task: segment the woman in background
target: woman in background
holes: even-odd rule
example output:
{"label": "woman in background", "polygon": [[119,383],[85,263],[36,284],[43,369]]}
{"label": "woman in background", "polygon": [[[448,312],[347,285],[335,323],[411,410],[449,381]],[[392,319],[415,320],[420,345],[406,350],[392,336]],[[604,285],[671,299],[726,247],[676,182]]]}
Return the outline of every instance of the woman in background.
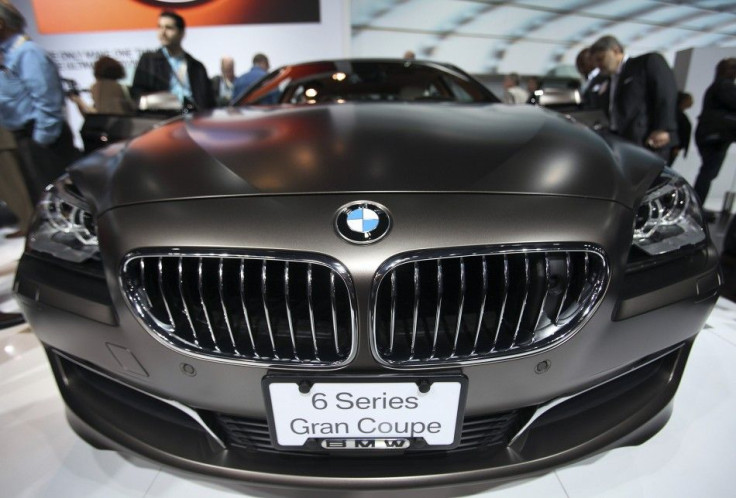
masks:
{"label": "woman in background", "polygon": [[76,103],[82,114],[98,113],[103,114],[132,114],[136,112],[136,107],[132,100],[126,87],[117,82],[125,76],[125,70],[121,63],[109,56],[102,56],[95,62],[93,70],[96,81],[89,90],[94,104],[90,107],[79,94],[70,95],[70,99]]}

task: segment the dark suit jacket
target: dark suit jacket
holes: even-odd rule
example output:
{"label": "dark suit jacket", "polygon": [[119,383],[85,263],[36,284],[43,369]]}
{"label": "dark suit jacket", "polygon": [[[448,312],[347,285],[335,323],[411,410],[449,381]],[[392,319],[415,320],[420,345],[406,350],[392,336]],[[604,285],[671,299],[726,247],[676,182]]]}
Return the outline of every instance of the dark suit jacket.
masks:
{"label": "dark suit jacket", "polygon": [[623,67],[616,86],[613,112],[618,134],[640,145],[646,146],[645,142],[650,133],[656,129],[670,132],[670,147],[677,144],[676,102],[677,98],[677,88],[673,72],[663,57],[657,53],[648,53],[638,57],[628,59]]}
{"label": "dark suit jacket", "polygon": [[[131,94],[136,101],[143,95],[163,91],[169,91],[170,87],[171,67],[161,49],[154,52],[147,52],[142,55],[137,65],[131,89]],[[205,66],[186,52],[187,71],[194,101],[199,109],[207,109],[215,107],[215,99]]]}
{"label": "dark suit jacket", "polygon": [[595,77],[588,81],[582,96],[582,107],[585,109],[597,109],[604,110],[608,115],[608,100],[607,89],[609,84],[610,84],[608,76],[599,73]]}
{"label": "dark suit jacket", "polygon": [[696,140],[700,143],[705,141],[714,142],[719,142],[723,141],[730,142],[736,141],[736,85],[733,80],[721,78],[715,80],[707,89],[704,95],[702,109],[696,132]]}

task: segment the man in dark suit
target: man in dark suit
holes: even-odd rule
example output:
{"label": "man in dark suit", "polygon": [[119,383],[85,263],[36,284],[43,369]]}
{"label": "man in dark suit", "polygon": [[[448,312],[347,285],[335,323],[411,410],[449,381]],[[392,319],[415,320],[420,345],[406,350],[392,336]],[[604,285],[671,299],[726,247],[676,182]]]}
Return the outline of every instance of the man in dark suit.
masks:
{"label": "man in dark suit", "polygon": [[142,55],[137,65],[131,89],[131,93],[136,101],[143,95],[159,92],[170,92],[177,96],[184,107],[193,102],[197,109],[207,109],[215,107],[215,99],[206,69],[202,63],[183,50],[181,43],[185,33],[185,23],[183,18],[174,12],[165,11],[160,14],[158,22],[158,38],[162,45],[160,49],[154,52],[147,52]]}
{"label": "man in dark suit", "polygon": [[736,58],[727,58],[722,60],[717,64],[715,78],[704,94],[702,110],[696,130],[695,136],[698,149],[702,158],[702,164],[695,182],[694,188],[701,201],[704,202],[712,182],[717,176],[725,159],[730,144],[736,140],[736,85],[733,81],[736,77]]}
{"label": "man in dark suit", "polygon": [[576,58],[576,67],[583,80],[580,90],[582,101],[582,107],[586,109],[604,109],[605,105],[601,103],[602,95],[604,94],[608,84],[608,76],[602,75],[594,60],[589,47],[586,47],[579,52]]}
{"label": "man in dark suit", "polygon": [[591,52],[602,74],[609,76],[607,107],[611,129],[615,133],[633,142],[650,149],[666,160],[670,158],[670,148],[677,144],[676,106],[677,88],[673,72],[663,57],[657,53],[649,53],[633,58],[627,56],[620,42],[614,36],[603,36],[591,46]]}

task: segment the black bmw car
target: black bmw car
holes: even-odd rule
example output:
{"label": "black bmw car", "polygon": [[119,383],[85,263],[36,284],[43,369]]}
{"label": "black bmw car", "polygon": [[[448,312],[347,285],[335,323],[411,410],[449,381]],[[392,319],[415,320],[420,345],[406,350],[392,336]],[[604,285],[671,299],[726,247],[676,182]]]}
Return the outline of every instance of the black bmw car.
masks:
{"label": "black bmw car", "polygon": [[427,62],[344,60],[293,65],[274,71],[224,110],[172,119],[140,137],[102,149],[79,162],[44,193],[17,274],[15,289],[25,315],[45,347],[73,428],[95,446],[133,452],[179,468],[243,481],[302,487],[355,488],[415,487],[508,478],[538,472],[615,446],[642,443],[665,424],[692,345],[716,300],[720,283],[717,255],[691,187],[657,157],[602,130],[594,131],[569,116],[536,107],[502,105],[485,87],[454,66]]}

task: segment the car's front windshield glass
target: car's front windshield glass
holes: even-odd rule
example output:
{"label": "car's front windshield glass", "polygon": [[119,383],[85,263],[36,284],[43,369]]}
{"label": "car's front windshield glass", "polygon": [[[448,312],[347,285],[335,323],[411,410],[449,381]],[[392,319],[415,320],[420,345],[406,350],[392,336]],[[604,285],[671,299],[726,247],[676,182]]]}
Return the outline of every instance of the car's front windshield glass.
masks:
{"label": "car's front windshield glass", "polygon": [[372,61],[337,61],[288,66],[272,73],[250,89],[239,103],[262,104],[293,104],[354,101],[442,101],[465,102],[493,102],[497,101],[489,90],[476,81],[461,72],[440,65],[397,61],[376,62]]}

